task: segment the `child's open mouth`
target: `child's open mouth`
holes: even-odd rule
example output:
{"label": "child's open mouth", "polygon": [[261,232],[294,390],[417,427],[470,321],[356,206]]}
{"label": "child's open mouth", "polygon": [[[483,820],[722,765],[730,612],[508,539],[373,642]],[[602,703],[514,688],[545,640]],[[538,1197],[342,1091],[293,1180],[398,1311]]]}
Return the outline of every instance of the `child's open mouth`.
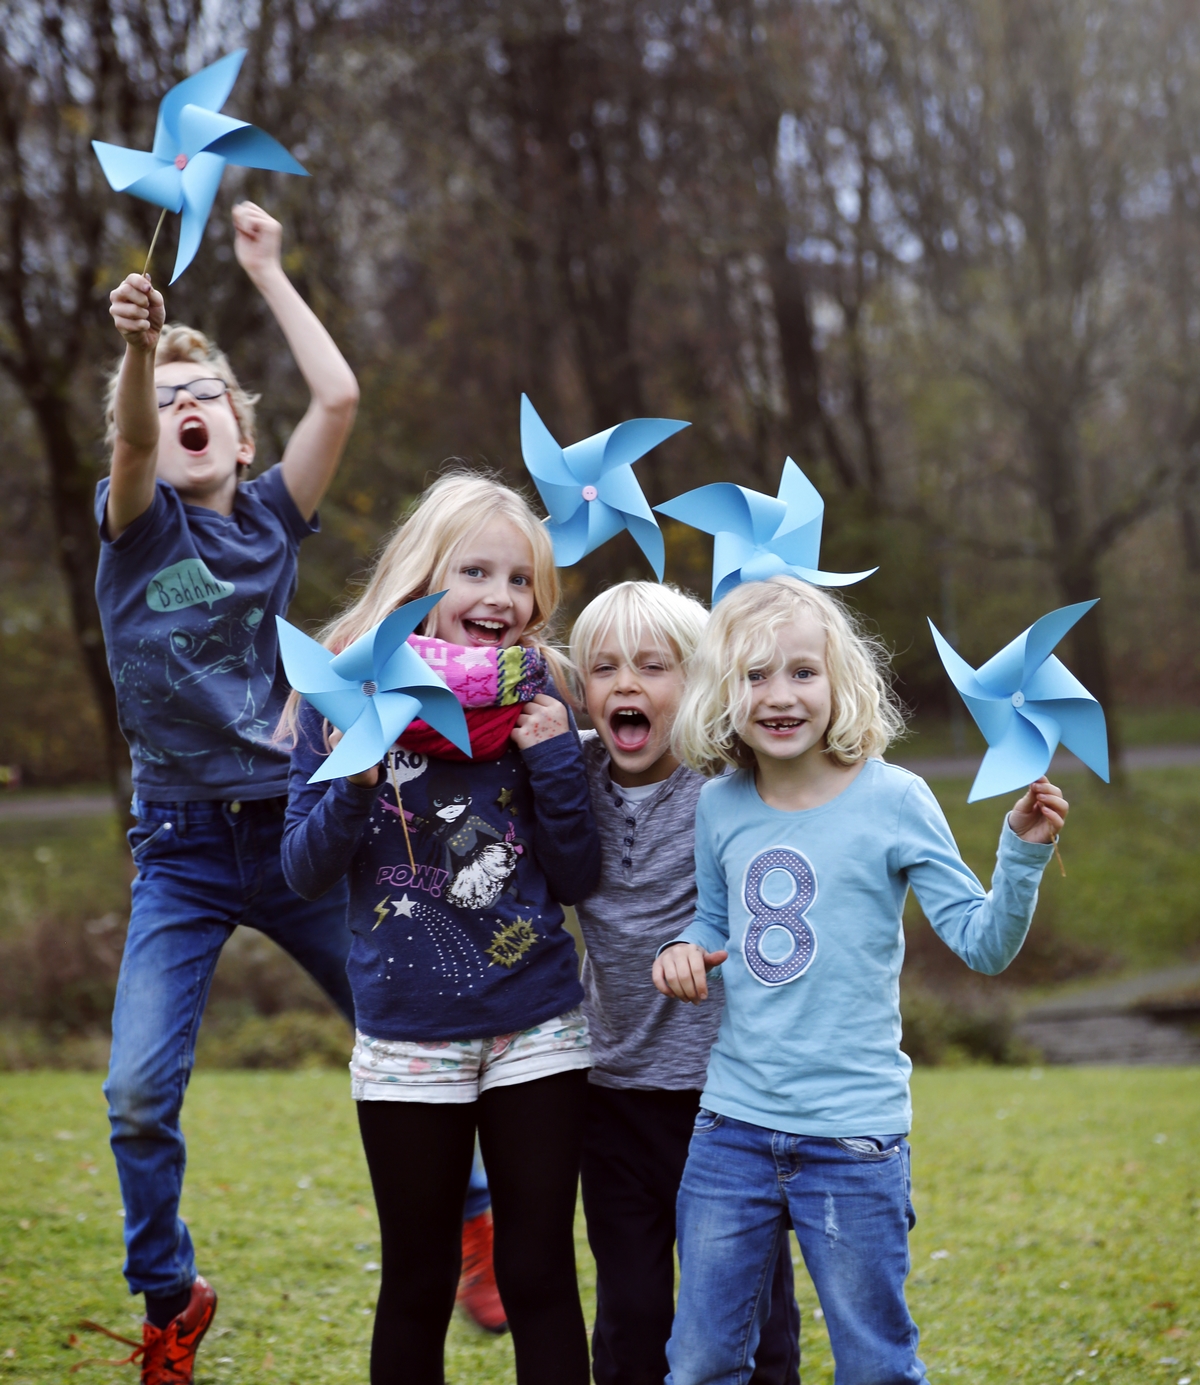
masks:
{"label": "child's open mouth", "polygon": [[500,646],[507,630],[507,623],[497,620],[463,618],[462,624],[465,631],[473,643],[477,645],[496,647]]}
{"label": "child's open mouth", "polygon": [[804,721],[793,718],[775,718],[768,720],[760,720],[758,724],[769,732],[778,735],[790,734],[804,725]]}
{"label": "child's open mouth", "polygon": [[620,708],[610,715],[610,728],[613,739],[617,746],[623,750],[632,753],[640,750],[650,741],[651,723],[643,712],[635,708]]}
{"label": "child's open mouth", "polygon": [[187,452],[194,455],[202,454],[207,448],[209,437],[207,426],[199,416],[192,416],[184,419],[179,430],[179,438],[182,448]]}

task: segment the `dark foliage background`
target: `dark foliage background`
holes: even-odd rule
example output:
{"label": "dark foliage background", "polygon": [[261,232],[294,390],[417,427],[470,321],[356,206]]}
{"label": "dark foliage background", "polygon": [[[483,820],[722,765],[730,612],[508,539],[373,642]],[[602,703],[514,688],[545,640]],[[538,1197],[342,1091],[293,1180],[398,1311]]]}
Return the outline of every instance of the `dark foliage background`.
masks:
{"label": "dark foliage background", "polygon": [[[296,618],[323,620],[401,511],[448,456],[490,466],[520,483],[516,401],[524,389],[564,443],[638,413],[690,418],[694,426],[638,465],[652,502],[718,477],[772,491],[790,453],[826,495],[825,565],[882,570],[851,594],[894,646],[902,694],[922,712],[945,712],[948,689],[923,622],[928,614],[977,662],[1054,604],[1103,595],[1064,654],[1107,705],[1194,702],[1199,685],[1200,529],[1197,257],[1200,253],[1200,18],[1184,0],[753,0],[392,0],[265,0],[257,6],[68,0],[0,5],[0,763],[19,764],[28,783],[120,778],[124,765],[91,592],[96,550],[90,495],[104,464],[99,400],[119,344],[106,316],[108,290],[143,259],[157,210],[109,191],[87,143],[93,137],[148,148],[159,96],[172,82],[240,43],[250,51],[228,109],[281,137],[313,171],[312,181],[229,171],[199,257],[168,295],[169,315],[212,332],[262,399],[261,463],[275,461],[306,400],[281,338],[231,257],[228,207],[247,194],[284,219],[287,269],[342,344],[363,383],[363,405],[348,456],[304,557]],[[647,571],[632,543],[618,540],[566,574],[570,615],[602,584]],[[706,594],[708,542],[668,524],[668,577]],[[164,281],[175,251],[172,226],[155,262]]]}

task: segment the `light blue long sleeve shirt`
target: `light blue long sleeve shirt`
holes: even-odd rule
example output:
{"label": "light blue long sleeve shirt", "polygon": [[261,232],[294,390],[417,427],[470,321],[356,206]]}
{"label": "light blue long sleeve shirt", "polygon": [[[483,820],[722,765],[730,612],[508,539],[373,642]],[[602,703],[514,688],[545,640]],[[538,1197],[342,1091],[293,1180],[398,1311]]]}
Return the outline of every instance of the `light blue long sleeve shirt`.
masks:
{"label": "light blue long sleeve shirt", "polygon": [[701,1102],[708,1109],[763,1127],[804,1135],[842,1137],[907,1132],[911,1126],[910,1061],[902,1051],[899,981],[904,951],[902,909],[910,885],[938,936],[973,969],[995,975],[1009,964],[1024,941],[1034,912],[1041,875],[1054,848],[1025,842],[1004,823],[990,893],[963,862],[943,812],[924,780],[900,768],[872,759],[838,797],[812,810],[783,811],[763,803],[749,770],[711,781],[701,791],[696,823],[697,912],[680,939],[730,953],[722,969],[725,1004]]}

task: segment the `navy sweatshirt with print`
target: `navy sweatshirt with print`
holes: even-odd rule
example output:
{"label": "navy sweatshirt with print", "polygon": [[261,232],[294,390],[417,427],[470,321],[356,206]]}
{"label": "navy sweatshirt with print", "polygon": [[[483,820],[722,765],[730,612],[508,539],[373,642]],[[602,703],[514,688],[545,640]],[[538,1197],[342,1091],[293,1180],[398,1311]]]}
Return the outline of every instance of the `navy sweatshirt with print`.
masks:
{"label": "navy sweatshirt with print", "polygon": [[349,924],[354,938],[347,967],[359,1031],[373,1038],[420,1041],[481,1038],[520,1031],[581,1004],[574,940],[564,927],[562,907],[591,893],[599,879],[600,843],[593,820],[579,739],[574,730],[520,752],[511,742],[499,760],[459,763],[400,752],[397,773],[415,864],[412,869],[390,776],[373,788],[359,788],[342,779],[311,785],[307,782],[325,758],[322,718],[303,703],[291,766],[282,862],[288,883],[303,898],[316,899],[347,874],[350,888]]}

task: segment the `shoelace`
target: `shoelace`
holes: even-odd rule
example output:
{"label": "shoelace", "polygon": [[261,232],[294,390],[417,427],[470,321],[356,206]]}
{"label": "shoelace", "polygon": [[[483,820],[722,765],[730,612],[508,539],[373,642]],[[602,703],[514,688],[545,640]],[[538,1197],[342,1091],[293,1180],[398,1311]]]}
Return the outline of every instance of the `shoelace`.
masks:
{"label": "shoelace", "polygon": [[[87,1366],[99,1364],[118,1366],[137,1363],[145,1355],[148,1344],[130,1339],[90,1320],[83,1320],[78,1324],[83,1330],[102,1334],[114,1340],[134,1348],[130,1356],[119,1360],[100,1358],[89,1358],[79,1362],[69,1369],[72,1374]],[[80,1350],[84,1350],[84,1342],[74,1333],[70,1333],[67,1343],[72,1347]]]}

